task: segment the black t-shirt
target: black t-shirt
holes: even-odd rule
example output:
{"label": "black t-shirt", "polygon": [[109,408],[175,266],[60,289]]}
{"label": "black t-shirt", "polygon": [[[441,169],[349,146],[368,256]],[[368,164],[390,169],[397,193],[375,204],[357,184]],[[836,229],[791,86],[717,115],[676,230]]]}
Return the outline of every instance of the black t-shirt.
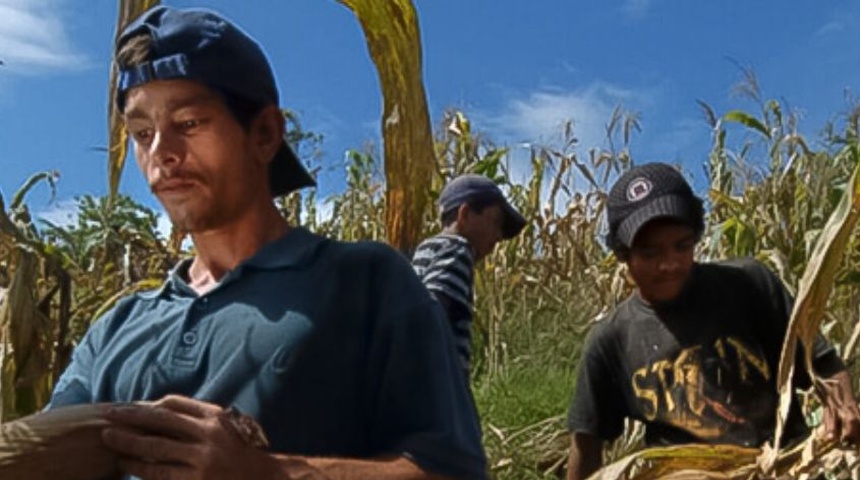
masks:
{"label": "black t-shirt", "polygon": [[[752,260],[735,260],[721,263],[696,264],[679,299],[670,304],[652,308],[634,294],[591,330],[586,340],[575,393],[568,417],[568,426],[571,431],[591,434],[610,441],[622,432],[624,416],[640,420],[646,425],[646,444],[714,443],[759,446],[773,436],[778,398],[776,378],[780,354],[791,310],[792,300],[777,277],[760,263]],[[819,335],[814,346],[814,366],[819,375],[829,376],[845,367],[834,351]],[[797,403],[793,402],[787,425],[787,440],[795,440],[807,431]],[[810,384],[799,351],[794,386],[805,387]]]}

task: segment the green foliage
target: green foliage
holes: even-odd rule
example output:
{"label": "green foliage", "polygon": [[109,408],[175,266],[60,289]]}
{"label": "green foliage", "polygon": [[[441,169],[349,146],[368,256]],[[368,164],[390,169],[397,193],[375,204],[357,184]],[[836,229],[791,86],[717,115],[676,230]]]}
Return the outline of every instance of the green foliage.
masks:
{"label": "green foliage", "polygon": [[[132,292],[164,277],[165,272],[176,262],[178,253],[169,247],[169,243],[157,230],[157,213],[123,194],[113,198],[85,195],[77,199],[77,215],[72,225],[57,225],[43,220],[43,237],[63,259],[74,286],[67,335],[59,336],[63,343],[73,342],[81,336],[95,318],[115,301],[113,295],[120,291]],[[68,359],[60,359],[62,363]]]}

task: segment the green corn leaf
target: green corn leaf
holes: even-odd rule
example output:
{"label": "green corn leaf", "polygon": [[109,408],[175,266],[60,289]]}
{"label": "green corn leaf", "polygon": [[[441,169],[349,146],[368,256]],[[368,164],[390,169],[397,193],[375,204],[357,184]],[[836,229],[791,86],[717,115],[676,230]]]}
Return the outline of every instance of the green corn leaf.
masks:
{"label": "green corn leaf", "polygon": [[734,110],[726,113],[723,117],[724,121],[739,123],[747,127],[757,131],[769,139],[771,138],[771,134],[767,127],[760,121],[754,117],[742,111]]}

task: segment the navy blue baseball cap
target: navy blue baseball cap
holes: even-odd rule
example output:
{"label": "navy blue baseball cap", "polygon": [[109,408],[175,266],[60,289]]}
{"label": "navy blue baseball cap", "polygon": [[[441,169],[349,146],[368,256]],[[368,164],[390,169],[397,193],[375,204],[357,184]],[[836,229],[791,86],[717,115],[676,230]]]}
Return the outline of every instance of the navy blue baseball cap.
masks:
{"label": "navy blue baseball cap", "polygon": [[452,180],[445,186],[440,194],[439,201],[441,212],[443,216],[463,204],[475,200],[490,200],[495,201],[501,206],[504,217],[504,223],[502,228],[503,238],[509,239],[517,235],[525,226],[526,220],[507,200],[497,185],[490,179],[484,176],[475,174],[464,174]]}
{"label": "navy blue baseball cap", "polygon": [[631,247],[638,232],[648,223],[654,220],[664,218],[672,219],[691,226],[697,235],[701,235],[704,228],[704,219],[703,202],[693,192],[689,184],[677,168],[664,163],[654,162],[633,167],[620,176],[610,190],[607,202],[607,218],[609,225],[607,244],[614,250]]}
{"label": "navy blue baseball cap", "polygon": [[[279,96],[274,75],[267,58],[259,45],[251,37],[230,21],[215,12],[203,9],[175,9],[163,6],[157,6],[144,13],[124,29],[117,41],[116,52],[120,50],[129,39],[145,34],[151,38],[150,57],[135,67],[118,71],[115,101],[119,111],[123,112],[126,93],[131,89],[152,81],[183,79],[196,81],[216,90],[237,96],[257,105],[279,105]],[[270,165],[269,178],[271,195],[276,197],[316,183],[288,143],[285,135],[281,146]]]}

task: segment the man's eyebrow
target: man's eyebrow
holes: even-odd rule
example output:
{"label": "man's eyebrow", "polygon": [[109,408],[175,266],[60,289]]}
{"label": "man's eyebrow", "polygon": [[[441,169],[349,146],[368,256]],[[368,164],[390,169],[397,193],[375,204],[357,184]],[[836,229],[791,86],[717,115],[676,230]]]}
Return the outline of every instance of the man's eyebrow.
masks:
{"label": "man's eyebrow", "polygon": [[172,112],[178,110],[189,107],[205,106],[211,104],[218,99],[217,95],[210,93],[201,93],[186,97],[169,100],[167,104],[168,111]]}
{"label": "man's eyebrow", "polygon": [[[198,94],[172,99],[167,102],[167,112],[173,112],[185,108],[210,105],[209,104],[218,99],[217,95],[210,93],[201,93]],[[133,107],[124,112],[124,116],[126,120],[141,119],[145,119],[149,117],[142,108]]]}

